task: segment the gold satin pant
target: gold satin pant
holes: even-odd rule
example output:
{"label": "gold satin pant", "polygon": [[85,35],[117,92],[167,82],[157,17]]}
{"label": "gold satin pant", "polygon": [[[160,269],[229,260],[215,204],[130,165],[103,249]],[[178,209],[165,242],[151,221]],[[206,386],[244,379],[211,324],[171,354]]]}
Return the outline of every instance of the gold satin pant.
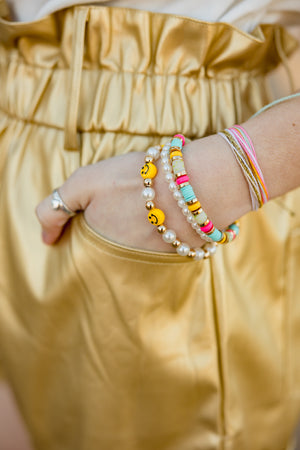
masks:
{"label": "gold satin pant", "polygon": [[177,131],[193,140],[244,120],[270,100],[267,76],[296,47],[293,40],[280,26],[262,25],[250,35],[225,24],[213,24],[175,16],[101,6],[70,8],[32,23],[14,23],[0,19],[0,349],[1,367],[14,392],[37,450],[281,450],[286,448],[297,421],[300,407],[300,194],[298,190],[241,219],[241,235],[232,245],[219,249],[214,259],[196,262],[173,255],[128,248],[110,241],[91,230],[81,214],[72,220],[58,244],[52,247],[43,246],[40,237],[40,228],[34,213],[35,206],[78,167],[131,151],[144,151],[149,145],[164,142]]}

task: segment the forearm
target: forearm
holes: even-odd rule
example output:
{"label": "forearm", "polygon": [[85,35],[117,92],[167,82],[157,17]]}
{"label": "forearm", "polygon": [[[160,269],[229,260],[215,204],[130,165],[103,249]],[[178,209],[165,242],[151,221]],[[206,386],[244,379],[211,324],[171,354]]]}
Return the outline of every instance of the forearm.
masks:
{"label": "forearm", "polygon": [[[251,200],[247,183],[241,170],[227,142],[221,136],[214,135],[188,143],[185,147],[185,162],[191,183],[204,209],[218,228],[224,228],[238,218],[251,211]],[[300,101],[299,97],[278,105],[256,117],[242,124],[252,139],[260,166],[264,175],[267,188],[271,199],[284,194],[300,185]],[[180,214],[166,189],[166,185],[161,182],[161,201],[171,224],[175,229],[182,228],[182,237],[194,241],[193,232]]]}

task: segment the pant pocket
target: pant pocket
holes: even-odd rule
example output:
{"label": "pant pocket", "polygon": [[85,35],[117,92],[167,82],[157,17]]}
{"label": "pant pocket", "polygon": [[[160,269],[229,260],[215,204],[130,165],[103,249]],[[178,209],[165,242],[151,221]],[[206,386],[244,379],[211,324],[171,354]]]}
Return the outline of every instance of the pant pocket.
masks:
{"label": "pant pocket", "polygon": [[[155,450],[186,450],[194,448],[216,449],[220,433],[218,420],[221,397],[214,315],[212,308],[212,287],[209,261],[194,262],[176,255],[161,254],[130,249],[111,242],[93,232],[81,217],[77,217],[72,225],[72,254],[80,282],[85,292],[83,301],[85,313],[81,318],[81,324],[85,357],[89,360],[89,382],[84,389],[88,405],[95,395],[99,399],[93,416],[102,418],[95,429],[99,430],[99,444],[101,448],[111,448]],[[94,390],[89,389],[92,383]]]}

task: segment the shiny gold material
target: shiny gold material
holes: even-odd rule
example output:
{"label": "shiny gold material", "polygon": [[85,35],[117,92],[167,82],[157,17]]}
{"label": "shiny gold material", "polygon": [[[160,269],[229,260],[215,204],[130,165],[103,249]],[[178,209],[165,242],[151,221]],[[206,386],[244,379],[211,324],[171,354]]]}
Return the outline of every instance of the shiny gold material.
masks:
{"label": "shiny gold material", "polygon": [[221,240],[216,243],[217,244],[223,244],[227,242],[227,235],[223,232],[222,231],[223,236]]}
{"label": "shiny gold material", "polygon": [[185,171],[181,172],[180,172],[175,175],[175,179],[179,178],[180,176],[187,175],[187,172]]}
{"label": "shiny gold material", "polygon": [[148,178],[146,179],[144,179],[144,187],[151,187],[152,185],[152,179]]}
{"label": "shiny gold material", "polygon": [[185,182],[185,183],[180,184],[180,188],[184,187],[185,186],[189,185],[189,182]]}
{"label": "shiny gold material", "polygon": [[157,228],[157,231],[161,234],[162,234],[167,230],[166,226],[162,224],[163,225],[159,225]]}
{"label": "shiny gold material", "polygon": [[191,249],[188,255],[189,258],[194,258],[196,255],[196,253],[194,249]]}
{"label": "shiny gold material", "polygon": [[[274,202],[270,202],[259,211],[241,218],[241,236],[228,246],[219,246],[217,254],[208,261],[195,262],[172,253],[151,252],[122,246],[95,233],[80,214],[73,219],[59,242],[51,248],[41,243],[39,225],[34,213],[35,206],[78,167],[132,151],[145,151],[158,137],[166,143],[178,130],[192,140],[243,121],[270,100],[268,75],[280,62],[280,54],[288,55],[295,48],[294,40],[280,27],[265,24],[249,35],[225,24],[213,24],[185,18],[103,6],[66,9],[33,23],[11,23],[0,20],[0,268],[0,350],[1,370],[9,380],[38,450],[263,450],[283,450],[298,419],[300,398],[300,297],[300,190],[287,194],[282,201],[296,212],[293,218]],[[277,51],[275,35],[279,38],[282,52]]]}
{"label": "shiny gold material", "polygon": [[199,200],[197,198],[193,198],[192,200],[186,202],[187,205],[190,206],[198,202]]}
{"label": "shiny gold material", "polygon": [[209,236],[210,235],[215,231],[215,227],[214,225],[210,231],[205,233],[205,234]]}
{"label": "shiny gold material", "polygon": [[146,205],[146,209],[149,210],[151,210],[155,208],[155,206],[154,202],[150,201],[147,201],[145,207]]}
{"label": "shiny gold material", "polygon": [[172,242],[172,246],[175,248],[179,247],[180,243],[181,245],[181,240],[180,242],[177,238],[176,240]]}
{"label": "shiny gold material", "polygon": [[148,163],[152,163],[153,162],[153,158],[150,156],[146,156],[145,158],[145,162]]}

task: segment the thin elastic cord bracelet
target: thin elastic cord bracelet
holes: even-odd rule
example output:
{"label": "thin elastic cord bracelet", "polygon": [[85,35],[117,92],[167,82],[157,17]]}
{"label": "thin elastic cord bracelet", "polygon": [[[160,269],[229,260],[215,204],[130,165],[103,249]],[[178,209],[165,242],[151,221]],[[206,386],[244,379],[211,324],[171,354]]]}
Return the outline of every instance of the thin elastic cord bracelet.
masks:
{"label": "thin elastic cord bracelet", "polygon": [[279,104],[294,98],[299,97],[300,97],[300,92],[296,92],[298,93],[295,93],[285,97],[283,97],[272,102],[266,105],[250,117],[253,118],[257,116],[271,108]]}
{"label": "thin elastic cord bracelet", "polygon": [[[162,150],[162,159],[163,169],[165,173],[171,173],[174,177],[171,182],[171,175],[169,178],[169,189],[175,193],[175,186],[179,194],[175,194],[175,198],[182,209],[183,214],[187,216],[188,221],[196,232],[203,238],[208,238],[216,243],[221,244],[228,243],[235,239],[239,232],[239,226],[238,222],[234,222],[225,230],[220,230],[215,227],[204,211],[189,182],[189,178],[186,171],[184,163],[182,150],[185,142],[185,137],[179,134],[173,137],[170,147]],[[193,217],[188,214],[191,212]]]}
{"label": "thin elastic cord bracelet", "polygon": [[252,172],[247,159],[242,149],[239,144],[236,140],[227,129],[222,132],[217,133],[225,139],[232,151],[239,165],[248,184],[252,205],[252,210],[257,210],[261,206],[262,202],[261,196],[258,184]]}
{"label": "thin elastic cord bracelet", "polygon": [[254,147],[250,137],[245,129],[240,125],[236,125],[228,130],[232,131],[236,138],[239,142],[246,154],[250,163],[253,172],[258,182],[260,189],[263,205],[269,200],[269,196],[264,177],[259,165]]}
{"label": "thin elastic cord bracelet", "polygon": [[226,140],[234,154],[237,161],[238,162],[248,184],[252,203],[252,209],[256,210],[261,207],[268,201],[268,193],[262,172],[258,163],[254,147],[250,138],[246,131],[243,127],[236,125],[236,126],[226,129],[218,134]]}
{"label": "thin elastic cord bracelet", "polygon": [[181,256],[186,256],[192,259],[197,260],[207,259],[215,253],[217,247],[213,244],[206,244],[201,248],[192,248],[187,244],[178,239],[175,231],[167,228],[164,223],[165,219],[165,215],[163,211],[155,206],[153,201],[155,197],[155,192],[153,188],[153,180],[157,174],[157,168],[154,162],[159,158],[161,150],[161,146],[155,146],[148,149],[146,153],[144,166],[142,168],[140,173],[144,181],[144,187],[142,194],[143,199],[146,200],[146,208],[148,211],[148,218],[149,222],[157,227],[157,231],[162,235],[162,239],[167,243],[171,244],[175,248],[177,253]]}

